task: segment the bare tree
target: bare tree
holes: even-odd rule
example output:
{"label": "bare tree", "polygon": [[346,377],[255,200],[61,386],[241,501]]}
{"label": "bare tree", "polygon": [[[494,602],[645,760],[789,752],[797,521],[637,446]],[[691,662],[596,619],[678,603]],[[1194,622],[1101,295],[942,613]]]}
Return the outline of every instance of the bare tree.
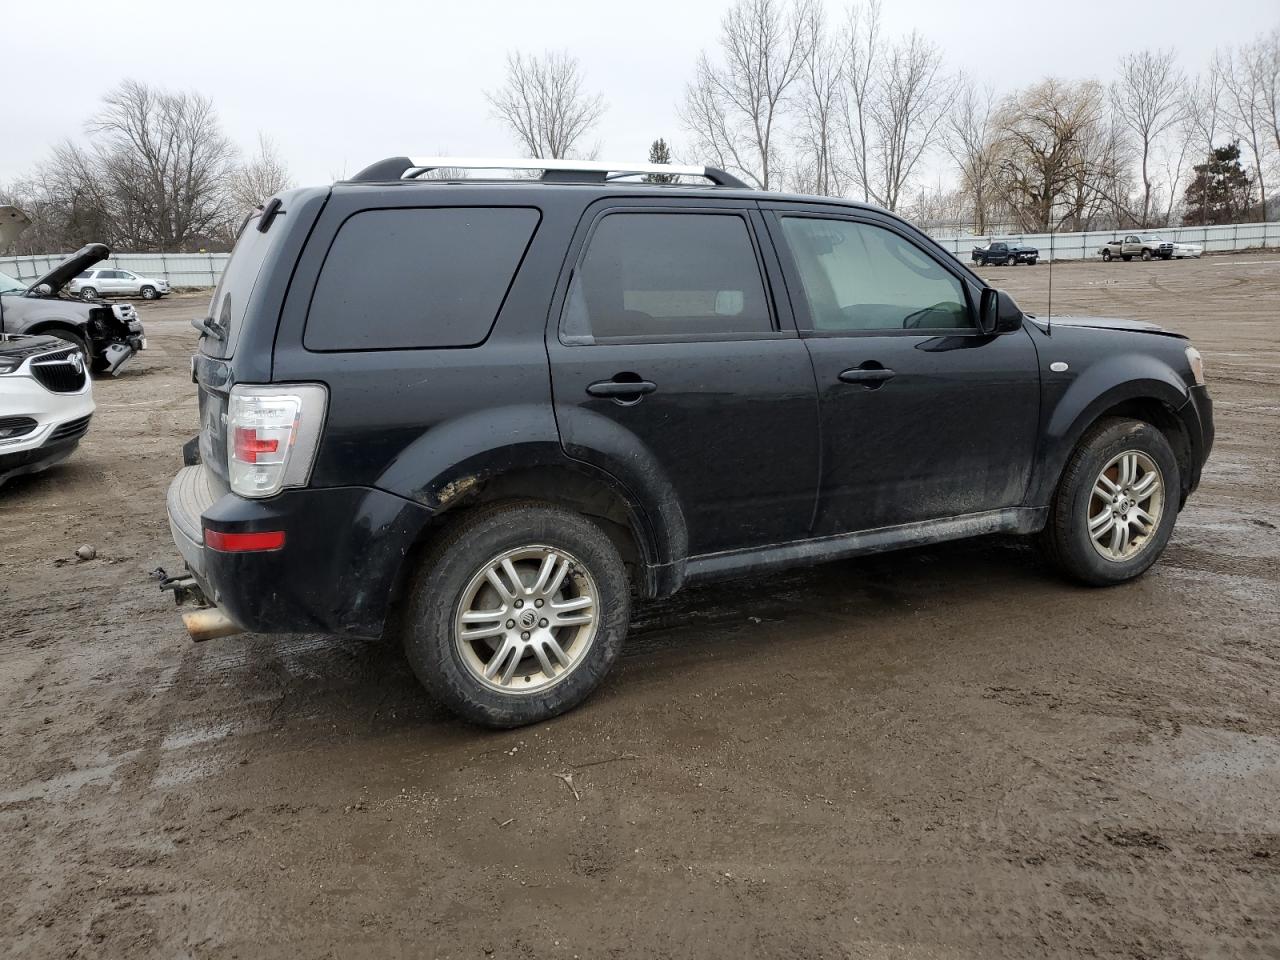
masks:
{"label": "bare tree", "polygon": [[897,210],[909,181],[926,152],[937,142],[944,114],[954,90],[954,82],[942,72],[943,58],[939,48],[913,31],[908,37],[893,45],[885,59],[881,92],[872,113],[877,139],[873,153],[876,178],[875,200],[891,211]]}
{"label": "bare tree", "polygon": [[199,93],[162,91],[128,79],[104,96],[104,107],[88,126],[97,137],[94,145],[96,174],[103,179],[118,215],[128,210],[127,241],[134,249],[179,250],[216,232],[225,220],[227,191],[238,152],[222,131],[211,102]]}
{"label": "bare tree", "polygon": [[578,147],[580,141],[599,121],[607,107],[601,95],[587,92],[578,60],[566,52],[547,52],[538,58],[515,52],[507,56],[507,79],[501,89],[485,94],[497,116],[516,138],[530,158],[567,159]]}
{"label": "bare tree", "polygon": [[802,192],[825,196],[842,196],[847,188],[847,181],[839,155],[845,59],[844,45],[827,33],[823,6],[814,2],[803,10],[807,52],[798,84],[799,126],[795,140],[799,154],[795,166],[795,188]]}
{"label": "bare tree", "polygon": [[1049,231],[1068,223],[1079,225],[1106,194],[1119,164],[1114,136],[1109,136],[1104,121],[1104,95],[1099,83],[1088,81],[1074,85],[1050,78],[1013,95],[1002,104],[997,115],[1001,187],[1012,213],[1025,230]]}
{"label": "bare tree", "polygon": [[[1223,83],[1216,57],[1205,74],[1198,76],[1186,87],[1183,117],[1183,135],[1188,149],[1197,161],[1212,162],[1215,143],[1223,125]],[[1200,209],[1203,213],[1207,207],[1202,204]]]}
{"label": "bare tree", "polygon": [[973,229],[977,235],[987,234],[990,209],[996,199],[996,162],[998,153],[995,135],[994,114],[995,104],[993,91],[989,87],[980,91],[971,79],[961,76],[953,108],[948,112],[944,134],[944,143],[959,172],[960,188],[966,196],[973,218]]}
{"label": "bare tree", "polygon": [[1243,46],[1238,50],[1228,49],[1215,54],[1215,67],[1221,75],[1225,97],[1226,112],[1231,122],[1234,134],[1248,149],[1251,154],[1264,217],[1267,206],[1266,178],[1268,157],[1271,151],[1266,117],[1267,109],[1264,100],[1265,70],[1265,48],[1261,42]]}
{"label": "bare tree", "polygon": [[880,0],[871,0],[865,8],[856,2],[850,9],[844,39],[846,50],[846,115],[844,127],[853,180],[860,189],[864,202],[871,202],[873,123],[874,101],[877,95],[881,37],[880,32]]}
{"label": "bare tree", "polygon": [[680,115],[692,135],[695,147],[724,168],[739,171],[762,190],[780,186],[778,169],[782,162],[779,129],[789,103],[788,95],[805,68],[811,36],[809,6],[815,0],[796,0],[785,10],[781,0],[738,0],[722,20],[720,47],[724,63],[714,63],[704,50],[696,63],[694,80],[688,85]]}
{"label": "bare tree", "polygon": [[280,156],[273,141],[260,132],[257,152],[235,170],[229,188],[230,196],[234,206],[233,215],[242,217],[245,213],[259,206],[272,196],[292,187],[293,183],[286,164]]}
{"label": "bare tree", "polygon": [[[1138,226],[1146,229],[1150,224],[1153,189],[1153,155],[1157,142],[1182,119],[1185,79],[1177,67],[1174,50],[1143,51],[1122,57],[1118,79],[1110,87],[1111,102],[1116,115],[1130,136],[1134,138],[1140,161],[1142,193]],[[1176,192],[1176,184],[1170,184],[1170,194]]]}
{"label": "bare tree", "polygon": [[1276,27],[1267,35],[1257,40],[1257,58],[1262,109],[1264,120],[1269,128],[1278,162],[1280,162],[1280,27]]}

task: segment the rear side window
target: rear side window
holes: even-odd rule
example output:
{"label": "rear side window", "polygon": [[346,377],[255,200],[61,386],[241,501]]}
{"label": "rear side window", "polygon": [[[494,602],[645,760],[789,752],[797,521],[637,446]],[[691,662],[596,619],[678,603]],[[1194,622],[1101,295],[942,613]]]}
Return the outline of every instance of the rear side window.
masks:
{"label": "rear side window", "polygon": [[566,303],[561,332],[566,342],[584,342],[715,338],[772,333],[773,327],[759,265],[745,219],[736,214],[672,213],[613,213],[600,220],[575,271]]}
{"label": "rear side window", "polygon": [[416,208],[363,211],[347,219],[337,233],[321,270],[308,314],[304,345],[314,351],[464,347],[480,344],[488,335],[536,227],[540,214],[532,208]]}

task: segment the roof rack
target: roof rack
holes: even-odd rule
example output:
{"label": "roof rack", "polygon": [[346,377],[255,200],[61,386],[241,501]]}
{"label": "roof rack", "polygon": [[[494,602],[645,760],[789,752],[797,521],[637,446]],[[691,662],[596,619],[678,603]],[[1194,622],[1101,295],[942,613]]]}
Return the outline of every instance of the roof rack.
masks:
{"label": "roof rack", "polygon": [[703,177],[717,186],[751,189],[746,183],[724,171],[713,167],[614,161],[597,161],[533,158],[420,157],[391,157],[370,165],[350,178],[352,182],[381,182],[412,179],[432,170],[457,169],[541,170],[543,181],[572,182],[601,182],[627,176],[657,174]]}

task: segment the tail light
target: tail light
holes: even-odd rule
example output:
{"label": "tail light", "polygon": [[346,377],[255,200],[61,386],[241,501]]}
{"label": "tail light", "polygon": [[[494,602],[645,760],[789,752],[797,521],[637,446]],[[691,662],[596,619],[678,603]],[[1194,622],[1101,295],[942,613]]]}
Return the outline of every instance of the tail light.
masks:
{"label": "tail light", "polygon": [[272,496],[285,487],[301,487],[307,485],[316,454],[327,407],[327,389],[321,384],[291,384],[278,386],[236,385],[230,393],[227,420],[228,476],[231,490],[242,497],[259,498]]}

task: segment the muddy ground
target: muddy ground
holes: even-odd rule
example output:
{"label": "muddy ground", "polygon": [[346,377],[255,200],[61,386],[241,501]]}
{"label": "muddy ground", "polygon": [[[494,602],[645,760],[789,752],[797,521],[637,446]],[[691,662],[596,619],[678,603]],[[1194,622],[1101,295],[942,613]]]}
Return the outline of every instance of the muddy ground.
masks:
{"label": "muddy ground", "polygon": [[[547,725],[496,735],[459,724],[426,699],[395,647],[316,636],[244,637],[191,645],[148,573],[180,566],[164,521],[164,490],[197,423],[188,365],[199,298],[143,306],[152,348],[117,379],[98,382],[96,424],[71,462],[0,490],[0,954],[28,957],[827,957],[894,958],[1280,956],[1280,254],[1166,263],[1055,266],[1053,309],[1160,320],[1192,335],[1206,356],[1218,417],[1218,447],[1162,561],[1140,582],[1103,592],[1065,584],[1019,541],[987,539],[692,590],[669,602],[642,605],[621,667],[586,706]],[[1044,310],[1049,269],[988,269],[1030,309]],[[81,542],[97,546],[98,560],[67,563]]]}

